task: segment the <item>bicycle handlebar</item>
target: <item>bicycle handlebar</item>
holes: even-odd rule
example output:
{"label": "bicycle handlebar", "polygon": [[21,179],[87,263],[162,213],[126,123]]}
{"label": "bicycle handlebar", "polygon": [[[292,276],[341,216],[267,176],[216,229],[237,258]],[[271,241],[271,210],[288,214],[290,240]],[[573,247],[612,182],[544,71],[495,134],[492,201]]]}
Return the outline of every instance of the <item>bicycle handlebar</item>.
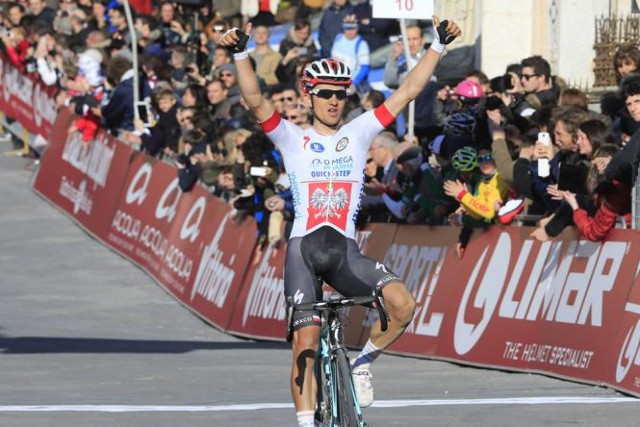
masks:
{"label": "bicycle handlebar", "polygon": [[292,300],[289,296],[287,303],[287,341],[290,342],[293,335],[293,313],[295,310],[308,311],[329,311],[338,310],[345,307],[360,305],[371,308],[375,307],[378,311],[381,324],[381,332],[388,330],[388,323],[389,319],[381,289],[377,287],[375,295],[348,297],[344,297],[340,296],[327,300],[298,304],[293,304]]}

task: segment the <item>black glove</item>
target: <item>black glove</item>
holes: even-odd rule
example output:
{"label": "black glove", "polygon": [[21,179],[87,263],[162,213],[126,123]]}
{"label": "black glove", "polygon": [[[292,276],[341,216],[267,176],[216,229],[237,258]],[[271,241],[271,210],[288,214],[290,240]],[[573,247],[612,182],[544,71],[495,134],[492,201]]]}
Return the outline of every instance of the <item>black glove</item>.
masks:
{"label": "black glove", "polygon": [[227,46],[227,50],[233,54],[238,53],[245,51],[247,43],[249,39],[249,36],[239,29],[235,28],[228,31],[235,31],[235,32],[239,39],[236,44],[231,46]]}
{"label": "black glove", "polygon": [[450,34],[446,31],[446,28],[448,24],[448,20],[443,20],[440,24],[436,29],[438,36],[438,38],[441,44],[446,45],[450,44],[456,37],[454,35]]}

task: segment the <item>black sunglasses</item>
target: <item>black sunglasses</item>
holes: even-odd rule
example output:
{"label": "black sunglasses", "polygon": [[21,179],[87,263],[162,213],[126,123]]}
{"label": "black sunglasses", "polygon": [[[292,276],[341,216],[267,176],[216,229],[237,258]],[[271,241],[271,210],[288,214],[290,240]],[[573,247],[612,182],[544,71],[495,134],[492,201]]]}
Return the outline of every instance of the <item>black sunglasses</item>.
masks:
{"label": "black sunglasses", "polygon": [[537,77],[541,75],[539,74],[532,74],[528,75],[526,74],[522,74],[521,77],[522,78],[526,80],[528,80],[532,78],[533,77]]}
{"label": "black sunglasses", "polygon": [[346,100],[347,96],[346,90],[342,89],[338,90],[324,89],[315,89],[308,92],[321,98],[327,100],[331,99],[335,95],[338,100]]}

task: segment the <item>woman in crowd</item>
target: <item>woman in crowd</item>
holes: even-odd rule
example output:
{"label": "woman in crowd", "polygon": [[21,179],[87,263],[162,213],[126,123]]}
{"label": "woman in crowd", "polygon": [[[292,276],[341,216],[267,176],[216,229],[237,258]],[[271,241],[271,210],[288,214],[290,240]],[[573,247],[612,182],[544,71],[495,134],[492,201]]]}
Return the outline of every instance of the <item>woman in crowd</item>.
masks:
{"label": "woman in crowd", "polygon": [[531,235],[539,240],[545,241],[550,237],[556,237],[566,226],[575,225],[573,218],[574,207],[568,201],[566,197],[570,197],[573,203],[592,217],[598,208],[600,195],[594,193],[603,177],[599,175],[595,160],[597,155],[610,158],[614,155],[609,148],[601,152],[600,147],[615,147],[615,141],[611,135],[607,126],[601,121],[597,119],[585,121],[579,126],[577,142],[579,153],[587,157],[591,160],[590,172],[584,184],[584,194],[577,194],[559,189],[553,186],[548,189],[552,199],[562,202],[552,216],[541,224]]}

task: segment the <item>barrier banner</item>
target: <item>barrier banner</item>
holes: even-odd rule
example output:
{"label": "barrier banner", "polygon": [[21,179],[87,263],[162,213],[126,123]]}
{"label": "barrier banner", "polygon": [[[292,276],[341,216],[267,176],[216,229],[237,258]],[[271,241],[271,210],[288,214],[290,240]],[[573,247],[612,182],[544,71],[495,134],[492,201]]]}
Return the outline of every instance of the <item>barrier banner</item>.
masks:
{"label": "barrier banner", "polygon": [[203,233],[191,245],[192,260],[200,260],[194,266],[193,275],[193,283],[186,295],[185,303],[201,317],[223,330],[228,328],[247,273],[256,242],[257,227],[253,218],[245,218],[240,224],[232,218],[230,206],[222,200],[209,196],[201,229]]}
{"label": "barrier banner", "polygon": [[20,122],[22,126],[34,135],[42,135],[45,139],[49,139],[53,130],[58,113],[55,106],[55,97],[58,91],[57,87],[44,85],[38,78],[23,74],[4,55],[0,55],[0,108],[7,116]]}
{"label": "barrier banner", "polygon": [[262,252],[256,252],[250,265],[240,293],[237,298],[232,317],[228,327],[228,331],[241,336],[270,339],[283,341],[286,337],[286,320],[284,290],[284,262],[286,251],[286,245],[284,244],[277,249],[268,244]]}
{"label": "barrier banner", "polygon": [[[453,251],[458,238],[459,228],[370,224],[355,237],[364,254],[382,263],[403,279],[417,301],[416,313],[406,332],[389,350],[396,353],[440,359],[509,370],[537,372],[587,383],[602,384],[640,396],[640,234],[626,230],[612,230],[603,242],[580,241],[577,229],[568,229],[554,241],[540,242],[529,237],[532,228],[495,226],[475,231],[462,260]],[[285,315],[283,270],[286,247],[266,246],[263,251],[255,251],[256,225],[251,218],[239,223],[232,219],[230,206],[198,186],[186,194],[180,191],[175,167],[134,151],[130,147],[101,132],[85,149],[77,134],[66,134],[73,116],[65,110],[59,116],[33,185],[35,191],[63,210],[83,228],[144,269],[189,309],[219,328],[243,336],[277,340],[285,338]],[[378,313],[353,307],[348,314],[346,338],[348,345],[362,346]]]}
{"label": "barrier banner", "polygon": [[[610,378],[607,382],[613,387],[617,389],[626,391],[636,396],[640,396],[640,275],[637,275],[632,288],[626,302],[621,310],[622,320],[617,335],[609,347],[609,354],[610,358],[606,372]],[[627,232],[624,237],[629,237]]]}
{"label": "barrier banner", "polygon": [[[577,239],[576,229],[567,230],[559,240],[543,242],[523,238],[531,229],[519,227],[493,227],[469,244],[462,261],[443,245],[419,250],[434,255],[424,258],[432,267],[423,270],[417,263],[409,269],[414,275],[423,271],[417,296],[419,307],[413,323],[406,334],[393,347],[393,351],[467,362],[473,364],[518,370],[551,373],[558,376],[599,383],[608,379],[607,371],[611,365],[611,338],[618,331],[640,254],[639,240],[636,234],[614,230],[605,242],[595,243]],[[393,246],[417,246],[417,240],[401,228]]]}
{"label": "barrier banner", "polygon": [[84,149],[79,132],[68,135],[68,129],[73,117],[67,109],[61,112],[42,159],[33,186],[36,192],[64,211],[84,228],[99,239],[106,240],[107,233],[124,181],[133,152],[130,147],[119,142],[104,132],[99,132],[95,139]]}
{"label": "barrier banner", "polygon": [[226,203],[212,197],[204,188],[197,186],[185,194],[179,189],[176,169],[168,164],[140,153],[134,156],[108,235],[107,244],[144,269],[169,292],[199,315],[221,329],[225,329],[231,315],[235,295],[239,292],[255,241],[255,222],[249,219],[238,225],[229,219],[230,208]]}
{"label": "barrier banner", "polygon": [[106,243],[114,249],[144,269],[155,278],[162,277],[161,269],[164,265],[164,258],[169,248],[168,235],[172,221],[176,213],[181,194],[177,184],[177,176],[175,168],[170,165],[141,153],[135,153],[112,220],[108,232]]}
{"label": "barrier banner", "polygon": [[[456,287],[451,281],[441,278],[442,264],[457,240],[459,229],[447,227],[400,226],[395,234],[393,242],[387,246],[386,253],[383,257],[385,265],[403,280],[416,299],[417,307],[413,321],[408,327],[404,335],[390,350],[394,352],[405,354],[435,355],[438,339],[417,344],[418,338],[427,337],[437,338],[441,327],[443,314],[449,312],[456,297],[451,291]],[[367,335],[371,323],[364,323],[365,333]],[[440,298],[433,298],[437,291]],[[483,235],[482,242],[488,239]],[[469,246],[474,246],[473,239]],[[463,277],[457,277],[460,282]]]}

